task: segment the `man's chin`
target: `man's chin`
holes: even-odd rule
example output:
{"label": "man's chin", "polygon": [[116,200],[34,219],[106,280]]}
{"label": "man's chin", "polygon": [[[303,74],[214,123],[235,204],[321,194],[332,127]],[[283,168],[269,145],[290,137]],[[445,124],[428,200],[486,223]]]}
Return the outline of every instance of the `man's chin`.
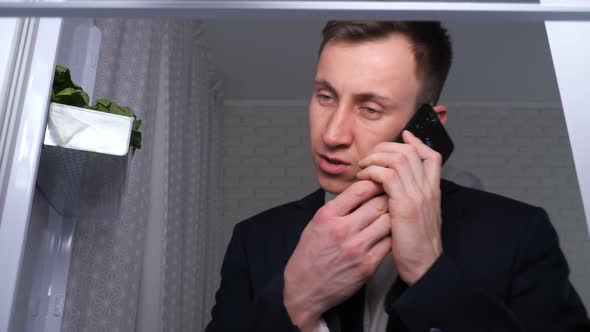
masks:
{"label": "man's chin", "polygon": [[351,185],[354,181],[347,180],[337,177],[333,177],[318,175],[318,181],[320,186],[323,190],[331,193],[336,195],[342,192]]}

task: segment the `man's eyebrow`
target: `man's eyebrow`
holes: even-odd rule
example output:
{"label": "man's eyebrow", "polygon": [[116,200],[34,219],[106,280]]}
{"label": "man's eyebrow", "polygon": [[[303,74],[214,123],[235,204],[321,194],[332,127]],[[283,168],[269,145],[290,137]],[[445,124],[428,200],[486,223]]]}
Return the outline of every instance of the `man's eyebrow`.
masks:
{"label": "man's eyebrow", "polygon": [[[372,92],[365,92],[361,93],[355,95],[355,99],[362,101],[374,101],[382,104],[385,106],[391,107],[396,106],[392,99]],[[329,82],[325,80],[317,80],[313,82],[316,89],[325,89],[329,91],[333,94],[337,96],[337,92]]]}
{"label": "man's eyebrow", "polygon": [[336,91],[333,87],[328,81],[324,80],[317,80],[315,81],[314,82],[314,86],[317,88],[329,90],[332,94],[337,95]]}
{"label": "man's eyebrow", "polygon": [[357,99],[361,101],[374,101],[388,105],[393,103],[391,99],[387,97],[379,95],[375,93],[369,92],[364,92],[366,93],[361,93],[357,95],[356,96]]}

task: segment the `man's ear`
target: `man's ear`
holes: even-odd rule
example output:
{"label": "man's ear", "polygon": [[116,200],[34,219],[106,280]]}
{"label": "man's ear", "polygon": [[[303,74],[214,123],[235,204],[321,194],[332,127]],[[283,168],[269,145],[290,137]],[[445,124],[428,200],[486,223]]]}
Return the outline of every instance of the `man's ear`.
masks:
{"label": "man's ear", "polygon": [[447,117],[447,113],[448,109],[447,106],[443,105],[435,105],[437,106],[433,106],[433,108],[439,119],[443,125],[446,123]]}

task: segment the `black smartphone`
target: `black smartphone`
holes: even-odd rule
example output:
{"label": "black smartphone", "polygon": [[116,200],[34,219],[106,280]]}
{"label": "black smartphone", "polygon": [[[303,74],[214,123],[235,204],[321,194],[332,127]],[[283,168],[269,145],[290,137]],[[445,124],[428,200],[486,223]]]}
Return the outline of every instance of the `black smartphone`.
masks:
{"label": "black smartphone", "polygon": [[[430,147],[441,154],[443,165],[451,154],[454,148],[454,145],[446,130],[440,121],[433,108],[427,104],[423,104],[409,121],[404,130],[408,130]],[[394,142],[404,143],[400,131],[400,134]]]}

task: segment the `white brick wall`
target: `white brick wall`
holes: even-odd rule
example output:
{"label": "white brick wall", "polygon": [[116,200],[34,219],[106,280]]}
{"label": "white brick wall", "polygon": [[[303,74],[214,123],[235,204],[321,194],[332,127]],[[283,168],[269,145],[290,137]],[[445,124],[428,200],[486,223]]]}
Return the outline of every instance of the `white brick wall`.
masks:
{"label": "white brick wall", "polygon": [[317,188],[308,151],[309,139],[306,106],[300,103],[296,106],[284,106],[284,107],[252,105],[247,104],[243,106],[225,107],[223,133],[223,164],[225,205],[224,210],[224,224],[229,238],[234,224],[248,217],[274,206],[296,199]]}
{"label": "white brick wall", "polygon": [[[562,246],[572,269],[571,278],[588,308],[590,305],[590,267],[588,256],[590,252],[590,244],[563,115],[559,106],[527,105],[516,106],[470,105],[450,105],[449,118],[447,126],[456,146],[455,152],[448,162],[451,166],[470,171],[479,177],[487,190],[543,207],[547,210],[559,234]],[[262,102],[234,102],[224,107],[224,191],[225,195],[224,224],[228,238],[234,224],[252,215],[279,204],[299,198],[317,188],[310,159],[306,102]]]}

